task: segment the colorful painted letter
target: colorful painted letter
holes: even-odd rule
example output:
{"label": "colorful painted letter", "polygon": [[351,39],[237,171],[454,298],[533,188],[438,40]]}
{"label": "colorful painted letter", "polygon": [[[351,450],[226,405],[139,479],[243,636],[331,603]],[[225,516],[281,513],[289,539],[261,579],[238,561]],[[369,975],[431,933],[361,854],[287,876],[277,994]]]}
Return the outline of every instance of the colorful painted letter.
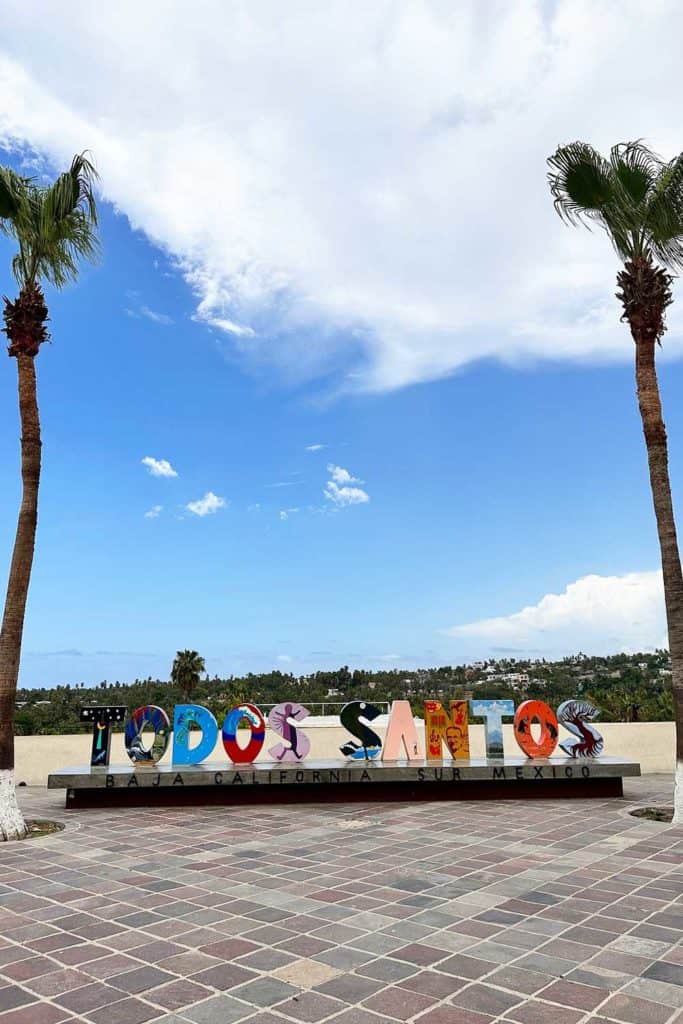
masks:
{"label": "colorful painted letter", "polygon": [[486,757],[497,758],[503,757],[503,739],[502,716],[512,717],[514,713],[514,704],[512,700],[506,699],[490,700],[472,699],[471,704],[472,715],[485,718],[485,733]]}
{"label": "colorful painted letter", "polygon": [[360,744],[352,740],[345,743],[340,749],[341,753],[354,759],[372,759],[378,756],[381,750],[382,744],[381,738],[361,720],[362,718],[372,721],[382,713],[375,705],[356,700],[348,703],[343,707],[340,716],[341,723],[356,739],[361,740]]}
{"label": "colorful painted letter", "polygon": [[[546,758],[551,756],[557,745],[559,733],[557,716],[548,704],[539,700],[526,700],[516,709],[514,720],[514,732],[516,741],[523,752],[530,758]],[[535,719],[540,725],[540,737],[537,741],[532,734],[532,724]]]}
{"label": "colorful painted letter", "polygon": [[[235,763],[244,764],[253,762],[260,752],[265,740],[265,721],[261,712],[257,706],[248,702],[237,706],[229,711],[225,718],[222,729],[222,741],[228,758]],[[243,720],[247,720],[252,736],[244,749],[239,745],[236,737],[239,724]]]}
{"label": "colorful painted letter", "polygon": [[81,709],[80,720],[84,722],[91,722],[93,727],[90,763],[92,767],[108,765],[110,758],[111,734],[111,724],[125,720],[127,710],[125,706],[93,706]]}
{"label": "colorful painted letter", "polygon": [[382,760],[398,760],[404,756],[404,750],[408,760],[418,760],[420,757],[417,732],[409,700],[393,700],[382,752]]}
{"label": "colorful painted letter", "polygon": [[303,721],[310,713],[308,709],[298,703],[292,702],[285,702],[277,705],[271,709],[268,718],[268,724],[271,730],[281,736],[283,741],[268,749],[268,753],[275,759],[281,761],[302,761],[310,751],[310,741],[307,735],[296,727],[295,722]]}
{"label": "colorful painted letter", "polygon": [[458,759],[467,759],[470,755],[467,700],[450,700],[450,718],[440,701],[429,700],[424,702],[425,740],[426,754],[427,760],[440,760],[443,756],[443,743],[445,743],[452,757]]}
{"label": "colorful painted letter", "polygon": [[[151,765],[157,763],[164,755],[168,746],[170,735],[170,722],[165,710],[153,705],[148,705],[139,708],[133,713],[126,726],[125,733],[125,744],[128,755],[135,764],[146,764]],[[154,729],[154,738],[150,748],[145,748],[142,737],[143,730],[147,723]]]}
{"label": "colorful painted letter", "polygon": [[600,755],[604,747],[603,737],[595,727],[589,723],[599,716],[599,710],[593,705],[587,701],[579,700],[569,700],[561,703],[557,710],[558,721],[577,738],[566,738],[560,742],[560,747],[565,753],[574,758],[581,757],[596,757]]}
{"label": "colorful painted letter", "polygon": [[[213,714],[205,707],[192,704],[181,704],[175,706],[174,717],[172,758],[173,764],[198,764],[210,756],[216,744],[218,733],[218,724]],[[201,731],[201,738],[198,744],[190,748],[191,727],[194,723]]]}

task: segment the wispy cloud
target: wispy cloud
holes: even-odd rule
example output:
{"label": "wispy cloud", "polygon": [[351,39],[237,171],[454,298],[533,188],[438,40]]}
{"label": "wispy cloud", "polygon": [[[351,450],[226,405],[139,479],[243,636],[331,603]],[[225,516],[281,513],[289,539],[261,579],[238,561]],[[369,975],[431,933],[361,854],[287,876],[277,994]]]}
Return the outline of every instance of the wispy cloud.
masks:
{"label": "wispy cloud", "polygon": [[293,480],[291,481],[281,481],[265,485],[270,488],[283,488],[293,486],[301,482],[297,480]]}
{"label": "wispy cloud", "polygon": [[142,316],[157,324],[164,326],[170,326],[174,324],[173,318],[166,314],[155,311],[144,305],[139,309]]}
{"label": "wispy cloud", "polygon": [[305,451],[313,453],[326,449],[328,446],[325,444],[319,443],[315,443],[306,446]]}
{"label": "wispy cloud", "polygon": [[325,497],[337,507],[344,507],[350,505],[366,503],[370,501],[369,495],[362,487],[352,485],[364,483],[355,477],[345,468],[332,464],[328,464],[327,469],[330,477],[323,492]]}
{"label": "wispy cloud", "polygon": [[280,520],[283,521],[288,519],[290,515],[299,512],[299,508],[287,508],[289,509],[280,510],[279,515]]}
{"label": "wispy cloud", "polygon": [[198,311],[198,312],[192,316],[192,320],[202,323],[238,338],[252,338],[256,336],[254,329],[246,325],[240,324],[226,317],[222,316],[213,315],[206,310],[202,310],[201,302]]}
{"label": "wispy cloud", "polygon": [[159,325],[166,326],[170,326],[174,324],[173,318],[163,313],[153,310],[145,305],[143,305],[136,309],[129,307],[124,308],[126,315],[132,318],[137,319],[145,318]]}
{"label": "wispy cloud", "polygon": [[152,476],[159,477],[173,478],[178,476],[177,471],[172,466],[168,460],[164,459],[159,459],[149,456],[145,456],[140,462],[147,467]]}
{"label": "wispy cloud", "polygon": [[185,506],[186,510],[200,517],[215,513],[220,509],[226,507],[226,502],[224,498],[218,496],[211,491],[207,491],[202,498],[190,502]]}
{"label": "wispy cloud", "polygon": [[163,505],[153,505],[149,510],[144,513],[145,518],[153,519],[159,517],[163,509]]}

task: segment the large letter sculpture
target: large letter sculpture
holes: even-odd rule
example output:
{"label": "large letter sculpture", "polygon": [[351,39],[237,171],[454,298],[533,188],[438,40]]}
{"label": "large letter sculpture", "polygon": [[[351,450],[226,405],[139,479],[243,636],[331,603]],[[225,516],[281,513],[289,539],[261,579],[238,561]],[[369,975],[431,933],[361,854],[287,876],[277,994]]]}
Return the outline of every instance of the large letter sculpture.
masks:
{"label": "large letter sculpture", "polygon": [[467,700],[450,700],[450,718],[439,700],[426,700],[424,704],[425,738],[426,756],[428,760],[440,760],[443,756],[442,746],[445,743],[452,757],[458,759],[467,759],[470,755]]}
{"label": "large letter sculpture", "polygon": [[411,706],[409,700],[396,700],[392,702],[389,720],[382,750],[382,760],[399,760],[403,755],[404,750],[408,760],[420,760],[417,732]]}
{"label": "large letter sculpture", "polygon": [[[547,758],[551,756],[558,743],[559,730],[557,717],[548,704],[539,700],[527,700],[516,709],[514,720],[514,730],[515,738],[522,751],[530,758]],[[540,737],[537,741],[532,734],[531,728],[534,720],[540,724]]]}
{"label": "large letter sculpture", "polygon": [[93,728],[91,750],[91,758],[90,763],[91,767],[109,765],[111,741],[111,724],[125,721],[126,706],[91,706],[80,710],[80,718],[81,722],[91,722]]}
{"label": "large letter sculpture", "polygon": [[502,716],[512,717],[514,713],[514,704],[512,700],[501,699],[497,700],[484,700],[475,699],[471,700],[472,715],[485,718],[485,734],[486,756],[490,758],[502,758],[504,754],[503,745],[503,739]]}
{"label": "large letter sculpture", "polygon": [[[125,729],[125,744],[128,755],[136,765],[153,765],[162,758],[168,746],[170,735],[170,721],[164,710],[156,706],[148,705],[139,708],[133,713]],[[144,728],[148,723],[154,730],[154,738],[149,749],[144,746],[142,735]]]}
{"label": "large letter sculpture", "polygon": [[[218,724],[213,714],[205,707],[192,704],[180,704],[175,706],[174,717],[172,763],[187,765],[198,764],[210,756],[216,744],[218,733]],[[191,727],[194,723],[202,733],[199,743],[191,749],[189,744],[191,733]]]}
{"label": "large letter sculpture", "polygon": [[604,746],[603,737],[595,727],[589,723],[599,716],[599,710],[593,705],[587,701],[579,700],[569,700],[561,703],[557,710],[557,717],[559,722],[577,738],[566,738],[560,742],[560,747],[565,753],[574,758],[581,757],[596,757],[600,755]]}
{"label": "large letter sculpture", "polygon": [[311,712],[299,703],[291,702],[285,702],[277,705],[271,709],[268,718],[268,724],[271,730],[281,737],[283,741],[270,748],[267,752],[275,759],[281,761],[302,761],[310,751],[310,741],[307,735],[296,727],[296,723],[304,720]]}
{"label": "large letter sculpture", "polygon": [[[222,741],[228,758],[236,764],[246,764],[254,761],[262,749],[265,739],[265,721],[261,712],[257,706],[248,702],[235,707],[227,714],[222,727]],[[251,734],[248,744],[243,749],[237,742],[237,732],[239,725],[243,719],[248,723]]]}
{"label": "large letter sculpture", "polygon": [[382,711],[374,705],[361,701],[353,701],[346,704],[342,709],[340,716],[341,723],[356,739],[360,740],[360,744],[352,740],[345,743],[340,749],[341,753],[354,759],[372,759],[378,756],[381,750],[382,744],[381,738],[360,719],[365,718],[371,722],[380,715]]}

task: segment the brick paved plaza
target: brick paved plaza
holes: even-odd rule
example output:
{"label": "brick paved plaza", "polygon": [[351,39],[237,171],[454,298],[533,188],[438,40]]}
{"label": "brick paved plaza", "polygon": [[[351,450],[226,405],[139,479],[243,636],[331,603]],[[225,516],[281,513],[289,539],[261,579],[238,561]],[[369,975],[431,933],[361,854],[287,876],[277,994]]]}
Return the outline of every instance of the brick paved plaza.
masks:
{"label": "brick paved plaza", "polygon": [[628,807],[671,800],[670,779],[652,776],[627,781],[625,799],[484,803],[302,805],[293,807],[64,811],[62,793],[23,789],[22,803],[28,815],[65,821],[62,834],[0,848],[2,913],[0,1015],[2,1023],[195,1024],[283,1024],[418,1022],[422,1024],[487,1024],[496,1020],[530,1024],[616,1021],[625,1024],[664,1024],[683,1019],[683,948],[678,946],[683,922],[683,830],[628,816]]}

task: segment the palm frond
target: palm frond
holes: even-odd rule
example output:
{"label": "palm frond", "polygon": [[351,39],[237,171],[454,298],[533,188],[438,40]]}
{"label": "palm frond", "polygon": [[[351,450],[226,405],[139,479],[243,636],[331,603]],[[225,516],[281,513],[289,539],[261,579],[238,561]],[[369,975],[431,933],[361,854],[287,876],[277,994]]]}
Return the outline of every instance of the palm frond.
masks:
{"label": "palm frond", "polygon": [[654,254],[662,263],[676,269],[683,269],[683,153],[669,163],[662,166],[649,199],[646,214],[646,223],[651,241],[651,247]]}
{"label": "palm frond", "polygon": [[615,201],[615,186],[610,165],[595,149],[586,143],[576,142],[560,147],[547,161],[551,169],[547,174],[557,213],[571,224],[584,223],[586,218],[601,218],[605,209]]}
{"label": "palm frond", "polygon": [[638,208],[644,202],[652,191],[663,166],[662,161],[646,146],[639,140],[632,142],[618,144],[613,147],[610,153],[610,161],[614,180],[621,193],[622,200]]}
{"label": "palm frond", "polygon": [[11,168],[4,166],[0,168],[0,229],[4,234],[15,237],[17,232],[23,209],[26,203],[28,192],[31,186],[31,179],[18,174]]}
{"label": "palm frond", "polygon": [[651,255],[664,265],[683,270],[683,154],[668,165],[641,140],[614,145],[607,161],[587,143],[577,142],[560,147],[548,161],[551,169],[548,177],[557,212],[570,224],[597,222],[604,228],[621,258],[627,260]]}
{"label": "palm frond", "polygon": [[[68,171],[64,172],[49,186],[40,185],[31,179],[19,179],[22,187],[16,191],[21,201],[11,217],[0,223],[19,242],[19,251],[13,261],[13,273],[21,285],[44,279],[59,289],[78,276],[79,261],[95,259],[100,248],[96,234],[97,211],[93,188],[97,175],[94,165],[85,152],[75,156]],[[0,171],[0,203],[2,199],[2,182],[13,182],[9,169],[3,167]]]}

